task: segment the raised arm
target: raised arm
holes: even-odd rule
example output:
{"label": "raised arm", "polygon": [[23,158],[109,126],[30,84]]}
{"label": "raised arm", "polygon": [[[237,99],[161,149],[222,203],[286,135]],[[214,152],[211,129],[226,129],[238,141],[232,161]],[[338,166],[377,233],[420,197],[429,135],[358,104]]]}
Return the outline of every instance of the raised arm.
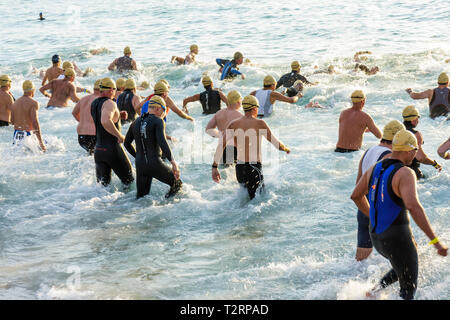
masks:
{"label": "raised arm", "polygon": [[226,96],[225,95],[222,91],[221,89],[218,89],[219,94],[222,101],[227,105],[228,105],[228,101]]}
{"label": "raised arm", "polygon": [[188,113],[187,104],[191,102],[199,101],[200,99],[200,94],[196,94],[196,95],[191,96],[184,99],[183,102],[183,107],[182,107],[184,112]]}
{"label": "raised arm", "polygon": [[194,119],[178,108],[170,97],[167,97],[166,102],[168,107],[175,113],[180,117],[188,120],[193,121]]}
{"label": "raised arm", "polygon": [[272,91],[271,94],[271,101],[272,103],[278,100],[279,101],[291,103],[296,103],[300,97],[298,96],[302,94],[300,92],[296,95],[292,97],[288,97],[276,91]]}
{"label": "raised arm", "polygon": [[417,100],[424,99],[428,98],[430,100],[432,99],[433,91],[432,89],[429,89],[422,92],[415,92],[410,88],[409,87],[406,91],[412,99]]}

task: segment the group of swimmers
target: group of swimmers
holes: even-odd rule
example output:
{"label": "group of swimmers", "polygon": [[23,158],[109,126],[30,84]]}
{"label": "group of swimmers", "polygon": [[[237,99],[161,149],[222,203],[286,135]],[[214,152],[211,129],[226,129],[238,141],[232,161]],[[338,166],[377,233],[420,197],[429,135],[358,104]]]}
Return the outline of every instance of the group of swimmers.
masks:
{"label": "group of swimmers", "polygon": [[[205,91],[183,99],[183,108],[179,109],[169,95],[170,85],[164,78],[153,85],[153,93],[147,97],[137,95],[138,86],[132,78],[114,80],[108,77],[96,80],[93,93],[74,84],[75,77],[81,73],[75,70],[73,63],[66,62],[60,68],[61,58],[56,54],[52,58],[53,66],[46,71],[39,91],[49,99],[47,109],[67,107],[70,99],[76,104],[71,115],[78,121],[77,132],[80,146],[94,157],[97,181],[105,186],[111,183],[112,170],[126,187],[134,182],[132,165],[122,146],[135,158],[137,198],[148,195],[154,178],[168,185],[167,199],[181,191],[180,170],[168,143],[173,138],[166,135],[167,114],[171,110],[183,119],[194,121],[189,114],[188,104],[197,101],[201,103],[204,114],[213,114],[204,131],[219,140],[212,163],[211,176],[216,183],[221,181],[219,167],[234,165],[237,180],[247,191],[249,198],[253,199],[265,187],[262,169],[261,142],[263,137],[279,150],[290,154],[290,149],[276,138],[263,118],[271,116],[276,100],[295,104],[302,95],[304,85],[317,85],[300,74],[301,66],[298,61],[291,62],[291,71],[276,79],[270,75],[265,76],[261,88],[244,97],[235,89],[226,95],[219,89],[215,89],[213,79],[206,74],[200,79]],[[423,136],[416,128],[419,122],[420,114],[414,106],[407,106],[402,113],[403,123],[393,119],[380,131],[371,117],[362,110],[367,99],[363,91],[356,90],[351,95],[352,107],[342,111],[339,120],[339,135],[335,151],[345,153],[360,150],[364,132],[369,131],[381,139],[379,145],[369,148],[362,157],[359,164],[356,187],[351,196],[358,208],[358,240],[356,260],[361,261],[369,256],[373,247],[391,262],[393,268],[371,293],[400,279],[400,295],[405,299],[412,299],[416,290],[418,265],[417,254],[405,210],[409,210],[414,220],[430,239],[440,255],[446,256],[447,250],[434,233],[416,194],[416,179],[423,178],[418,163],[432,165],[439,171],[443,168],[422,150]],[[46,150],[38,119],[39,103],[33,98],[36,90],[33,82],[29,80],[22,82],[23,96],[15,100],[10,91],[12,78],[3,74],[0,78],[0,126],[14,125],[13,143],[18,144],[34,133],[42,151]],[[418,93],[405,89],[412,99],[429,99],[430,117],[447,116],[450,106],[449,80],[447,74],[443,73],[438,76],[438,87]],[[244,55],[237,51],[231,60],[217,59],[221,80],[246,77],[237,67],[244,62]],[[131,48],[125,47],[124,56],[116,59],[108,66],[109,71],[137,70],[136,62],[131,56]],[[180,64],[194,63],[199,50],[197,45],[191,45],[189,54],[185,58],[173,56],[170,62]],[[438,148],[438,155],[449,160],[450,138]],[[130,125],[125,136],[121,133],[121,125],[129,121]],[[367,50],[355,54],[355,61],[362,54],[371,54]],[[311,101],[306,107],[322,107]],[[82,98],[77,97],[79,92],[90,93]],[[281,86],[285,87],[284,93],[277,91]]]}

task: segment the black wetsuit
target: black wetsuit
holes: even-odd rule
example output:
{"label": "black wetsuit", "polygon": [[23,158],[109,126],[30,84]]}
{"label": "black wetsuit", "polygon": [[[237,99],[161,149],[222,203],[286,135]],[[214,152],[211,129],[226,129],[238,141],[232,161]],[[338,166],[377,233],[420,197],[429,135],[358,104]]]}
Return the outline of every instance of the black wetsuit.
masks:
{"label": "black wetsuit", "polygon": [[384,288],[397,281],[400,283],[400,296],[404,299],[408,300],[413,299],[417,287],[418,269],[418,258],[417,251],[410,226],[406,208],[401,198],[397,197],[392,189],[392,180],[396,172],[404,166],[398,159],[385,159],[378,163],[374,168],[368,185],[370,209],[370,235],[372,243],[376,250],[383,256],[390,261],[392,268],[380,281],[380,285]]}
{"label": "black wetsuit", "polygon": [[286,95],[289,97],[292,97],[297,95],[300,91],[293,87],[289,87],[286,91]]}
{"label": "black wetsuit", "polygon": [[[105,186],[109,184],[111,180],[111,170],[113,170],[120,179],[124,185],[128,185],[132,183],[134,179],[132,173],[132,169],[131,164],[122,147],[118,142],[116,137],[105,130],[101,122],[102,105],[109,98],[101,97],[94,100],[91,105],[91,113],[96,129],[96,145],[94,155],[96,166],[96,171],[97,181],[102,183]],[[120,122],[118,121],[115,125],[120,132]]]}
{"label": "black wetsuit", "polygon": [[289,73],[285,74],[281,76],[277,83],[276,88],[278,88],[281,86],[283,86],[287,88],[292,87],[294,83],[298,80],[300,80],[305,84],[313,84],[307,80],[306,77],[303,76],[296,71],[295,72],[294,70]]}
{"label": "black wetsuit", "polygon": [[213,114],[220,110],[221,108],[221,100],[219,91],[211,89],[211,87],[208,87],[204,92],[200,93],[200,101],[202,105],[203,110],[203,114]]}
{"label": "black wetsuit", "polygon": [[132,101],[135,95],[132,91],[133,90],[126,89],[118,96],[117,101],[117,105],[119,110],[121,111],[125,111],[129,114],[127,120],[121,120],[121,124],[134,121],[136,117],[136,112],[133,106]]}
{"label": "black wetsuit", "polygon": [[[182,184],[181,180],[176,180],[171,168],[163,163],[162,156],[164,156],[167,160],[172,161],[172,154],[165,135],[165,124],[162,119],[152,114],[145,113],[139,117],[131,124],[126,136],[124,144],[129,153],[135,158],[136,172],[137,198],[139,198],[149,194],[153,177],[171,187],[166,197],[172,196],[180,190]],[[136,144],[136,150],[132,144],[134,139]]]}
{"label": "black wetsuit", "polygon": [[236,173],[236,177],[238,181],[241,185],[247,189],[250,199],[254,199],[257,189],[261,187],[261,192],[264,188],[264,183],[262,171],[262,166],[259,162],[257,163],[237,163],[235,169]]}
{"label": "black wetsuit", "polygon": [[133,59],[131,57],[127,56],[123,56],[119,58],[118,59],[116,64],[117,70],[117,71],[122,72],[130,70],[133,70],[133,66],[132,63]]}
{"label": "black wetsuit", "polygon": [[[410,165],[407,166],[414,170],[414,171],[418,180],[424,178],[426,178],[420,169],[420,163],[415,157]],[[404,124],[407,130],[411,132],[415,135],[415,134],[419,131],[415,130],[410,121],[404,121]]]}
{"label": "black wetsuit", "polygon": [[78,135],[78,139],[79,145],[89,153],[89,155],[92,155],[94,152],[96,144],[96,136],[94,135]]}

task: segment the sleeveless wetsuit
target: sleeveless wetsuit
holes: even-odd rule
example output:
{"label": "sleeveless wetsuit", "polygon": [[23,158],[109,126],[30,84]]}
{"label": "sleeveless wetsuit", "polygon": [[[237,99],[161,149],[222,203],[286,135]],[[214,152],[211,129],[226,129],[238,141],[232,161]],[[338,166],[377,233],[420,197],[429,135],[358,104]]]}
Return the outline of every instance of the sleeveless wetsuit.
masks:
{"label": "sleeveless wetsuit", "polygon": [[133,59],[131,57],[127,56],[123,56],[123,57],[118,58],[116,65],[117,69],[119,72],[131,70],[133,69],[132,63]]}
{"label": "sleeveless wetsuit", "polygon": [[407,211],[403,202],[399,197],[397,197],[392,189],[392,180],[395,173],[404,166],[401,161],[394,159],[385,159],[376,165],[371,176],[369,185],[370,221],[370,235],[373,245],[380,254],[390,261],[393,268],[382,278],[380,285],[384,288],[399,280],[400,286],[400,296],[404,299],[408,300],[413,299],[417,287],[418,269],[418,257],[417,252],[409,222]]}
{"label": "sleeveless wetsuit", "polygon": [[205,92],[200,93],[200,101],[202,105],[203,110],[203,114],[213,114],[220,110],[221,108],[221,100],[220,95],[218,90],[212,90],[209,86],[209,88],[204,91]]}
{"label": "sleeveless wetsuit", "polygon": [[117,99],[117,105],[120,111],[127,111],[128,115],[128,119],[126,120],[121,120],[121,124],[134,121],[136,117],[136,112],[133,106],[132,101],[135,95],[132,91],[132,90],[127,89],[122,92]]}
{"label": "sleeveless wetsuit", "polygon": [[[407,166],[414,170],[415,173],[418,180],[424,178],[426,178],[420,169],[420,163],[415,157],[410,165]],[[404,121],[404,124],[407,130],[411,132],[415,135],[415,134],[419,131],[415,130],[410,121]]]}
{"label": "sleeveless wetsuit", "polygon": [[260,190],[261,192],[264,188],[264,181],[262,171],[262,167],[261,163],[247,163],[238,162],[235,167],[236,177],[238,181],[243,187],[247,189],[250,199],[254,198],[258,188],[262,188]]}
{"label": "sleeveless wetsuit", "polygon": [[[181,180],[176,180],[171,168],[163,163],[162,156],[172,161],[172,154],[165,135],[165,125],[162,119],[152,114],[147,113],[142,115],[131,124],[126,136],[124,144],[129,153],[135,157],[136,171],[137,199],[149,194],[153,177],[171,187],[165,197],[170,197],[179,191],[182,184]],[[131,143],[134,140],[136,144],[136,151]]]}
{"label": "sleeveless wetsuit", "polygon": [[[369,218],[363,213],[358,209],[357,216],[358,229],[357,234],[357,247],[362,248],[372,248],[372,244],[369,233]],[[370,167],[371,167],[377,162],[381,160],[384,156],[392,152],[389,148],[381,146],[375,146],[368,149],[364,154],[362,158],[361,171],[363,175]]]}
{"label": "sleeveless wetsuit", "polygon": [[259,103],[258,113],[258,117],[266,117],[271,115],[273,111],[273,104],[271,104],[270,100],[270,96],[272,92],[272,90],[268,90],[260,89],[255,92],[255,97],[258,99]]}
{"label": "sleeveless wetsuit", "polygon": [[445,116],[449,113],[450,107],[450,89],[447,87],[442,89],[438,88],[434,89],[432,98],[429,104],[429,108],[430,116],[433,119],[440,116]]}
{"label": "sleeveless wetsuit", "polygon": [[[117,138],[106,131],[101,123],[102,105],[109,98],[101,97],[93,101],[91,105],[91,113],[96,129],[96,145],[94,154],[94,158],[96,165],[96,171],[97,181],[102,183],[105,187],[111,182],[111,170],[113,170],[120,179],[124,185],[128,185],[132,183],[134,179],[132,173],[132,168],[129,160],[120,144],[118,143]],[[119,121],[115,123],[116,128],[120,131],[120,123]]]}

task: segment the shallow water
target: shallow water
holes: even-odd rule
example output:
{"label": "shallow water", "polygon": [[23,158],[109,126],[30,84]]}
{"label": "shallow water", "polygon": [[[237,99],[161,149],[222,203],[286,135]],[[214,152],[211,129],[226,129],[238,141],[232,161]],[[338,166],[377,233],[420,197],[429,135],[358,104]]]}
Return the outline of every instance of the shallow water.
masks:
{"label": "shallow water", "polygon": [[[31,70],[49,68],[51,55],[58,53],[65,60],[73,60],[83,69],[92,67],[95,74],[78,80],[81,86],[91,87],[97,78],[117,75],[107,71],[107,65],[129,45],[141,71],[132,75],[137,82],[167,79],[171,85],[171,96],[180,107],[184,97],[200,92],[198,79],[205,71],[217,80],[215,57],[229,58],[238,49],[255,65],[240,67],[248,79],[227,83],[214,82],[226,92],[236,88],[244,95],[261,87],[263,77],[270,73],[277,78],[288,71],[291,60],[299,60],[308,79],[320,82],[318,86],[307,88],[303,99],[296,105],[276,102],[274,115],[266,120],[278,138],[291,148],[291,155],[282,154],[267,145],[264,160],[266,193],[247,203],[238,186],[232,169],[224,170],[222,184],[215,184],[210,178],[210,165],[216,140],[202,133],[211,116],[203,116],[198,102],[190,105],[191,114],[196,120],[194,124],[170,114],[166,130],[179,141],[171,146],[180,166],[184,189],[174,200],[164,200],[167,186],[154,181],[150,196],[135,201],[135,186],[125,192],[115,175],[110,187],[104,188],[96,184],[94,162],[78,145],[72,107],[51,111],[41,108],[39,117],[43,134],[49,146],[47,153],[24,151],[11,147],[12,127],[0,129],[0,299],[362,299],[364,293],[388,271],[390,265],[378,253],[360,264],[354,261],[356,241],[356,207],[350,199],[362,151],[351,154],[335,154],[339,112],[349,105],[349,95],[355,88],[362,88],[367,96],[366,109],[380,129],[391,119],[401,120],[401,110],[413,103],[422,114],[419,127],[424,137],[424,152],[444,165],[440,174],[430,166],[421,166],[428,178],[418,184],[419,197],[437,234],[446,243],[450,243],[449,206],[450,164],[439,158],[435,150],[450,134],[448,120],[427,118],[427,101],[412,101],[404,91],[408,87],[421,91],[435,86],[437,75],[443,71],[450,72],[450,40],[440,27],[450,20],[447,1],[388,1],[363,6],[352,0],[339,5],[327,0],[319,3],[292,1],[266,4],[250,1],[229,1],[226,5],[193,0],[188,9],[181,0],[164,4],[154,1],[110,1],[108,6],[92,0],[80,7],[67,1],[34,1],[21,1],[0,4],[0,41],[0,74],[8,73],[13,80],[12,94],[20,98],[22,81],[31,78],[39,89],[40,80]],[[419,284],[416,299],[450,299],[450,268],[446,258],[438,257],[424,235],[412,221],[412,228],[419,246]],[[350,73],[354,51],[371,50],[367,65],[379,65],[382,71],[371,77]],[[184,56],[191,43],[199,44],[198,66],[180,66],[168,64],[172,55]],[[311,75],[314,65],[325,68],[333,63],[342,75]],[[398,284],[383,292],[378,299],[397,299]],[[311,98],[328,107],[322,111],[302,108]],[[364,136],[363,150],[373,146],[378,140],[369,133]],[[88,51],[94,48],[107,48],[102,55],[91,56]],[[37,92],[36,98],[44,107],[48,100]],[[43,22],[35,20],[41,10],[46,18]]]}

